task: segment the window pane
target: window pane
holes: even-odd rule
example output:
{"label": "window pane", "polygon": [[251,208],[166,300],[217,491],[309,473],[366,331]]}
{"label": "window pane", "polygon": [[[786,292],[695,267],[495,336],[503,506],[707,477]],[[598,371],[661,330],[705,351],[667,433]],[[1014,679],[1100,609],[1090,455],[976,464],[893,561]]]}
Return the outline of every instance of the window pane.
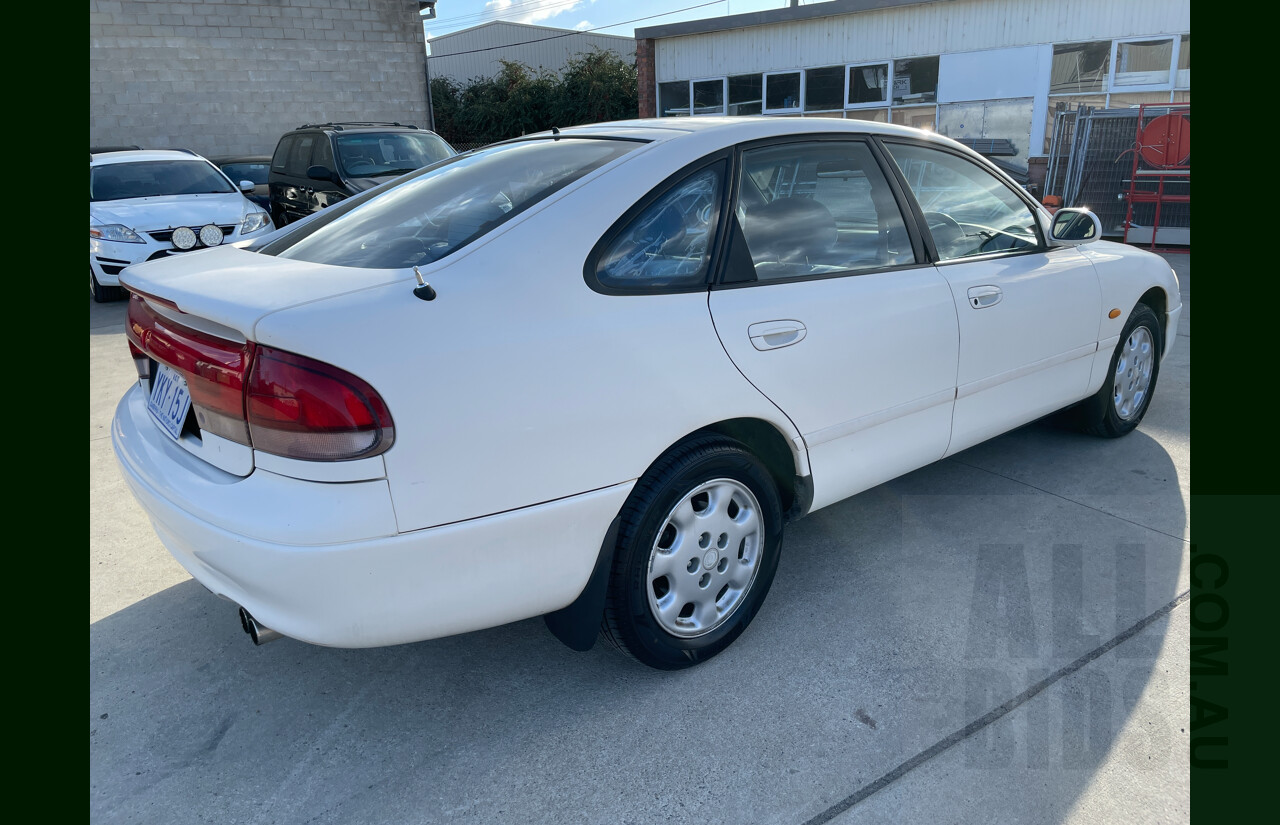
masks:
{"label": "window pane", "polygon": [[824,142],[809,144],[790,144],[744,152],[737,217],[758,281],[875,268],[915,262],[903,220],[889,188],[866,145],[859,142]]}
{"label": "window pane", "polygon": [[315,139],[315,134],[301,135],[295,144],[286,162],[286,174],[297,177],[306,177],[306,170],[309,165]]}
{"label": "window pane", "polygon": [[849,68],[849,89],[848,104],[853,104],[883,102],[887,101],[888,64],[877,64],[868,66],[853,67]]}
{"label": "window pane", "polygon": [[770,110],[800,108],[800,94],[801,76],[799,72],[772,75],[766,76],[766,108]]}
{"label": "window pane", "polygon": [[1114,82],[1116,86],[1168,84],[1173,44],[1172,38],[1117,44],[1117,64]]}
{"label": "window pane", "polygon": [[700,81],[693,83],[694,106],[694,114],[707,114],[720,115],[724,114],[724,82],[720,79],[705,81]]}
{"label": "window pane", "polygon": [[452,152],[442,139],[433,134],[409,132],[405,133],[360,133],[337,136],[337,149],[339,165],[348,177],[363,178],[400,175],[431,164],[450,156]]}
{"label": "window pane", "polygon": [[728,115],[756,115],[762,113],[762,75],[758,74],[734,76],[728,77],[729,100]]}
{"label": "window pane", "polygon": [[447,160],[414,175],[408,175],[367,199],[358,198],[329,208],[310,221],[307,227],[268,243],[261,252],[286,258],[347,267],[397,269],[436,261],[489,232],[512,217],[606,163],[641,145],[632,141],[563,139],[524,141],[494,146]]}
{"label": "window pane", "polygon": [[1190,84],[1190,34],[1181,36],[1181,41],[1177,66],[1176,85],[1179,88],[1189,88]]}
{"label": "window pane", "polygon": [[1034,216],[1029,208],[999,179],[970,161],[949,153],[920,146],[888,143],[887,147],[907,180],[921,207],[941,259],[947,260],[1004,251],[1032,248],[1038,245]]}
{"label": "window pane", "polygon": [[685,116],[690,114],[689,82],[684,81],[659,84],[658,105],[658,113],[660,117]]}
{"label": "window pane", "polygon": [[285,170],[287,159],[296,143],[299,137],[295,135],[283,138],[278,145],[273,156],[272,167],[275,171],[282,172]]}
{"label": "window pane", "polygon": [[844,70],[842,65],[806,70],[805,87],[805,111],[843,110],[842,100],[844,92]]}
{"label": "window pane", "polygon": [[907,104],[932,102],[936,101],[939,66],[939,56],[894,61],[893,93],[893,104]]}
{"label": "window pane", "polygon": [[888,122],[889,118],[889,109],[878,108],[876,109],[863,109],[846,111],[845,116],[846,119],[853,119],[884,123]]}
{"label": "window pane", "polygon": [[901,125],[934,131],[936,130],[936,107],[930,104],[929,106],[898,108],[894,108],[892,112],[892,122]]}
{"label": "window pane", "polygon": [[597,276],[601,283],[620,288],[641,288],[695,286],[704,283],[710,258],[710,245],[715,233],[721,199],[720,195],[724,164],[718,163],[696,173],[673,187],[641,212],[608,247],[597,266]]}
{"label": "window pane", "polygon": [[322,165],[334,172],[337,169],[334,158],[331,142],[327,137],[323,137],[322,139],[316,142],[311,161],[313,165]]}
{"label": "window pane", "polygon": [[1054,45],[1049,94],[1103,91],[1109,68],[1111,41],[1096,41],[1098,42]]}

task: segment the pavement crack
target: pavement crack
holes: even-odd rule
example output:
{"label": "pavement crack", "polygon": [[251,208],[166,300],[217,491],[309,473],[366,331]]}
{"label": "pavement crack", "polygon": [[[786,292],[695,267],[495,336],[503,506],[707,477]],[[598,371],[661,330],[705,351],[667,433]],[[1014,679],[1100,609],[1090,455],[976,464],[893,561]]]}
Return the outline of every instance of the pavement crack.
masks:
{"label": "pavement crack", "polygon": [[851,794],[805,822],[804,825],[822,825],[901,778],[913,770],[995,722],[1061,680],[1071,675],[1139,633],[1152,623],[1170,614],[1176,607],[1187,602],[1190,596],[1189,590],[1184,590],[1171,601],[1107,641],[1051,674],[972,722],[910,758],[872,782]]}
{"label": "pavement crack", "polygon": [[973,469],[988,473],[1071,503],[1140,528],[1189,544],[1189,539],[1169,533],[1074,499],[991,469],[967,463],[953,457],[945,460]]}

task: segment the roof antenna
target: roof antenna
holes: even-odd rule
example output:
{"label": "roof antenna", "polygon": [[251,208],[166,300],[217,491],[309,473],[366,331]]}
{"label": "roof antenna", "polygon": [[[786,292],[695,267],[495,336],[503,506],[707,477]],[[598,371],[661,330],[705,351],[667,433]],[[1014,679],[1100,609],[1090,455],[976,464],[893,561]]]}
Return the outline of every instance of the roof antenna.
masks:
{"label": "roof antenna", "polygon": [[556,126],[551,127],[551,133],[556,137],[557,141],[560,134],[560,130]]}
{"label": "roof antenna", "polygon": [[432,301],[437,297],[437,293],[431,285],[427,283],[416,265],[412,267],[419,286],[414,288],[413,294],[420,299],[426,301]]}

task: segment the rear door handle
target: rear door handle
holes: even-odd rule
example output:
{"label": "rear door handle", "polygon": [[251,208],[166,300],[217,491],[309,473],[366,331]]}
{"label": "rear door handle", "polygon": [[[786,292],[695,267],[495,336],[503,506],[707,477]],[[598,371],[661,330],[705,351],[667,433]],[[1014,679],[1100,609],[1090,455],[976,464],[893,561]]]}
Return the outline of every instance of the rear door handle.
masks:
{"label": "rear door handle", "polygon": [[795,320],[778,320],[751,324],[747,330],[752,344],[756,349],[761,351],[785,347],[798,343],[806,337],[807,329],[803,323]]}
{"label": "rear door handle", "polygon": [[967,293],[970,306],[975,309],[981,309],[993,306],[1002,300],[1003,294],[999,287],[991,285],[970,287]]}

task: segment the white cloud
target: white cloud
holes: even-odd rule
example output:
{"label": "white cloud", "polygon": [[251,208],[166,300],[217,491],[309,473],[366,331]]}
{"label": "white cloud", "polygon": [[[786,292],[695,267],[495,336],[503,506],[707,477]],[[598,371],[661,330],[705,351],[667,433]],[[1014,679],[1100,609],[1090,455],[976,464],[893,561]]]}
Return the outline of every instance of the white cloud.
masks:
{"label": "white cloud", "polygon": [[594,27],[590,21],[586,20],[583,20],[574,26],[574,30],[579,31],[584,31],[590,29]]}
{"label": "white cloud", "polygon": [[522,23],[534,23],[569,12],[585,4],[588,0],[490,0],[485,5],[486,11],[493,13],[493,18]]}

